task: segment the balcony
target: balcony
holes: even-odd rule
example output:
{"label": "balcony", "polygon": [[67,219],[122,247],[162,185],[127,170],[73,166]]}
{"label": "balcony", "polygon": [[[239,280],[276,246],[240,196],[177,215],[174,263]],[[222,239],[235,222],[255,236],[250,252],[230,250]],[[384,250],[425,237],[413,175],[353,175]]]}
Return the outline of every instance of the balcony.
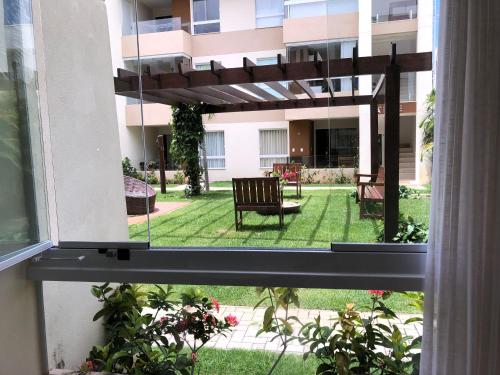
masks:
{"label": "balcony", "polygon": [[[141,33],[139,37],[141,56],[170,55],[184,55],[188,57],[192,56],[191,35],[182,29],[167,31],[149,31],[152,30],[160,30],[166,25],[156,25],[150,24],[142,26],[146,31]],[[122,36],[122,54],[124,59],[137,57],[137,43],[135,35]],[[141,30],[141,26],[139,26],[139,30]]]}
{"label": "balcony", "polygon": [[[183,30],[189,33],[190,31],[190,23],[182,23],[181,17],[172,17],[174,18],[146,20],[138,22],[138,28],[139,34],[157,33],[164,32]],[[134,23],[130,30],[130,35],[136,35],[136,28]]]}
{"label": "balcony", "polygon": [[372,22],[376,23],[397,21],[408,20],[412,20],[417,18],[417,13],[418,5],[417,0],[396,1],[378,0],[374,0],[372,4]]}

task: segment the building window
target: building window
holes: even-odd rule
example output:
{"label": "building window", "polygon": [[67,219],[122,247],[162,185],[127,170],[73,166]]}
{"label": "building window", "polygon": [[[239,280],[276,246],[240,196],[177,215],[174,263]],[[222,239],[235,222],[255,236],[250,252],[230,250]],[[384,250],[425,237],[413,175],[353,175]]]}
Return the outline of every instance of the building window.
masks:
{"label": "building window", "polygon": [[259,139],[260,143],[260,168],[272,168],[273,163],[283,163],[288,161],[288,144],[287,129],[273,129],[271,130],[260,130]]}
{"label": "building window", "polygon": [[208,169],[225,169],[225,148],[224,131],[215,131],[213,132],[206,132],[204,138],[204,142],[206,149]]}
{"label": "building window", "polygon": [[318,168],[330,168],[347,167],[349,168],[356,167],[357,161],[359,137],[358,128],[336,128],[332,129],[316,129],[316,145],[315,150],[316,158],[315,163]]}
{"label": "building window", "polygon": [[219,0],[192,0],[193,18],[193,33],[196,34],[220,32],[220,21]]}
{"label": "building window", "polygon": [[283,22],[284,14],[284,5],[283,0],[256,0],[256,28],[277,27],[282,26]]}

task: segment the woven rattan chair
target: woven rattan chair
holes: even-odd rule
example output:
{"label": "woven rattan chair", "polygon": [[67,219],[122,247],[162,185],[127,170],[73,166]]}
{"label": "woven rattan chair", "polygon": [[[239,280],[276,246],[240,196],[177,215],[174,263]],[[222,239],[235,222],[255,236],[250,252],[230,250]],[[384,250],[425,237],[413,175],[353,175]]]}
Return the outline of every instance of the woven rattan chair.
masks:
{"label": "woven rattan chair", "polygon": [[[127,212],[128,215],[143,215],[147,214],[147,200],[149,204],[149,213],[154,212],[155,208],[156,194],[155,190],[149,185],[147,185],[142,181],[128,176],[124,176],[125,193]],[[147,195],[148,199],[146,199],[146,191]]]}

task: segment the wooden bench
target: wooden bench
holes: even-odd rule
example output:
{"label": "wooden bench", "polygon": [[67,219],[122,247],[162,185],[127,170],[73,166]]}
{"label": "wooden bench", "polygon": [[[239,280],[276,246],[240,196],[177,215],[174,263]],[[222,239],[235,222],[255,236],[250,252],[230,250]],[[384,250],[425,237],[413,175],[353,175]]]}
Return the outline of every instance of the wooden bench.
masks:
{"label": "wooden bench", "polygon": [[[383,166],[380,166],[377,174],[356,174],[356,184],[357,188],[356,202],[360,204],[360,218],[373,217],[383,218],[384,206],[384,197],[385,193],[384,186],[384,180],[385,174]],[[366,202],[382,203],[382,209],[381,213],[368,213],[366,209]],[[364,182],[360,181],[362,177],[369,177],[371,181]]]}
{"label": "wooden bench", "polygon": [[302,163],[273,163],[273,173],[278,174],[287,180],[287,185],[296,186],[296,192],[297,198],[301,198],[301,175]]}
{"label": "wooden bench", "polygon": [[256,178],[232,178],[235,215],[235,220],[236,230],[242,227],[242,212],[247,211],[264,212],[270,214],[279,214],[279,226],[282,227],[284,223],[283,192],[281,189],[279,177],[258,177]]}

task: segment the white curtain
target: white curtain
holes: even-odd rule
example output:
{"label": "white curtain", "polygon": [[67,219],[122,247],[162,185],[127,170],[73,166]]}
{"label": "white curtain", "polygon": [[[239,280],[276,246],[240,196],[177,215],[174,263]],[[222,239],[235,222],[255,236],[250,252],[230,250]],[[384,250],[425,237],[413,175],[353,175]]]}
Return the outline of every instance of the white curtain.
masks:
{"label": "white curtain", "polygon": [[272,167],[273,163],[283,163],[287,161],[288,155],[288,148],[287,129],[275,129],[271,130],[260,130],[260,168],[268,168]]}
{"label": "white curtain", "polygon": [[500,375],[500,113],[500,0],[442,0],[437,82],[437,125],[435,139],[431,225],[426,283],[426,304],[421,371],[421,375]]}
{"label": "white curtain", "polygon": [[225,154],[224,135],[224,131],[219,131],[215,132],[206,132],[204,138],[204,142],[206,149],[208,168],[211,169],[221,168],[225,168]]}

